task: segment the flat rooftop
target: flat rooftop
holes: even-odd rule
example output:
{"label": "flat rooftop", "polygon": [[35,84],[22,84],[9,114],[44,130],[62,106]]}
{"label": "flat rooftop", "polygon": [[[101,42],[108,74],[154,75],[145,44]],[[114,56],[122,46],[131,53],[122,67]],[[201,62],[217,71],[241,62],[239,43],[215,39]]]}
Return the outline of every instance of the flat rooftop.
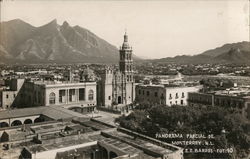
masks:
{"label": "flat rooftop", "polygon": [[111,128],[106,125],[96,122],[90,120],[90,121],[81,122],[79,123],[85,126],[93,128],[95,130],[103,130]]}
{"label": "flat rooftop", "polygon": [[176,88],[184,88],[197,87],[198,88],[202,86],[200,85],[181,85],[167,84],[139,84],[137,85],[142,87],[149,88],[165,88],[169,89]]}
{"label": "flat rooftop", "polygon": [[35,84],[38,85],[47,86],[45,87],[54,86],[69,86],[73,85],[71,86],[87,85],[94,85],[97,83],[95,82],[76,82],[72,81],[74,82],[64,81],[30,81],[30,82]]}
{"label": "flat rooftop", "polygon": [[0,111],[0,120],[5,119],[14,118],[21,117],[32,116],[37,115],[41,115],[43,111],[44,112],[46,109],[50,109],[46,107],[34,107],[32,108],[28,108],[18,109],[14,109],[10,110]]}
{"label": "flat rooftop", "polygon": [[143,151],[128,144],[116,139],[111,138],[107,138],[100,141],[100,142],[109,146],[113,147],[119,151],[125,154],[130,154],[130,155],[142,153]]}
{"label": "flat rooftop", "polygon": [[73,118],[89,118],[88,116],[63,108],[59,106],[41,106],[39,107],[26,108],[18,109],[14,109],[10,110],[0,111],[0,120],[7,119],[17,118],[22,117],[26,117],[38,115],[43,115],[55,120]]}
{"label": "flat rooftop", "polygon": [[215,91],[214,94],[217,95],[229,96],[234,97],[249,98],[250,98],[250,89],[246,89],[242,90],[225,90]]}
{"label": "flat rooftop", "polygon": [[[29,131],[21,132],[23,130],[20,127],[11,129],[11,132],[7,131],[6,132],[11,134],[12,138],[17,142],[16,149],[21,149],[25,146],[30,153],[35,154],[42,152],[53,150],[54,153],[59,153],[71,151],[73,149],[91,149],[91,146],[101,146],[107,149],[111,148],[116,153],[120,155],[127,155],[134,156],[139,155],[146,159],[150,159],[157,158],[164,155],[174,152],[182,148],[172,145],[164,146],[159,140],[153,139],[149,137],[146,138],[142,135],[137,135],[136,139],[133,134],[133,132],[131,136],[132,131],[114,127],[114,126],[102,122],[98,120],[87,118],[72,118],[72,120],[61,121],[57,121],[50,123],[40,123],[39,125],[33,124],[27,126],[27,130]],[[59,107],[43,107],[38,109],[36,108],[27,108],[27,110],[31,114],[33,109],[35,113],[42,113],[49,116],[54,116],[58,119],[62,118],[61,114],[66,117],[72,117],[78,113]],[[24,139],[26,134],[29,134],[29,139],[26,144],[26,138],[24,142]]]}
{"label": "flat rooftop", "polygon": [[114,131],[109,133],[114,136],[115,136],[124,141],[130,142],[138,145],[145,149],[148,149],[155,152],[159,154],[160,154],[164,155],[162,154],[173,152],[172,150],[164,148],[165,147],[159,146],[143,139],[139,137],[135,138],[133,137],[135,136],[131,136],[127,134],[117,131]]}

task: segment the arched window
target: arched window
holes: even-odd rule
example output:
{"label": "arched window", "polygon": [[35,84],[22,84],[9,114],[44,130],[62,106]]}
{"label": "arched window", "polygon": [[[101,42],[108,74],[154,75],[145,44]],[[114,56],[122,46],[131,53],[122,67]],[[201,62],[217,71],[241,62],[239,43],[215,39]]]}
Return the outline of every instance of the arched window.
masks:
{"label": "arched window", "polygon": [[49,98],[49,104],[55,104],[55,97],[56,99],[55,93],[51,92],[53,93],[50,93]]}
{"label": "arched window", "polygon": [[94,91],[93,90],[89,90],[88,95],[88,100],[93,100],[94,98]]}

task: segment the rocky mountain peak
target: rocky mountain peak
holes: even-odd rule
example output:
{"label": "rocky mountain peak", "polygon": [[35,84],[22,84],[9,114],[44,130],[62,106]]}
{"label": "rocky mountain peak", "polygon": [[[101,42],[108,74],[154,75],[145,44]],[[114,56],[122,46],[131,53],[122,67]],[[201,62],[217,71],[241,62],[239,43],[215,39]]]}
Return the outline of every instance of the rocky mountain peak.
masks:
{"label": "rocky mountain peak", "polygon": [[[0,32],[1,36],[8,40],[0,41],[1,49],[0,51],[1,55],[0,63],[2,61],[6,63],[14,62],[15,63],[19,62],[24,63],[45,63],[49,62],[62,63],[88,62],[95,63],[117,63],[119,59],[119,52],[117,48],[88,30],[79,26],[75,27],[71,27],[69,23],[65,21],[63,23],[61,26],[58,24],[56,18],[50,22],[44,25],[39,27],[35,27],[29,24],[22,21],[23,24],[24,25],[16,25],[16,23],[11,22],[6,22],[0,23],[1,28],[4,24],[6,29],[5,29]],[[16,21],[20,21],[22,20],[13,20]]]}

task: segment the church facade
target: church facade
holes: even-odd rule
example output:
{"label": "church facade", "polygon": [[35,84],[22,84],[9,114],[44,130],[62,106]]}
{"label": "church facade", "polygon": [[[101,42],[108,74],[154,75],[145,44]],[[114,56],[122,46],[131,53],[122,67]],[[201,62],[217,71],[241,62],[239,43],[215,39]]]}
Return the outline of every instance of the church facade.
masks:
{"label": "church facade", "polygon": [[134,101],[135,95],[134,77],[133,73],[132,46],[131,48],[128,42],[128,36],[125,32],[124,39],[124,41],[119,51],[120,55],[119,62],[119,68],[120,69],[116,70],[110,67],[107,67],[102,75],[98,85],[98,105],[101,106],[109,107],[114,106],[124,106],[130,104]]}

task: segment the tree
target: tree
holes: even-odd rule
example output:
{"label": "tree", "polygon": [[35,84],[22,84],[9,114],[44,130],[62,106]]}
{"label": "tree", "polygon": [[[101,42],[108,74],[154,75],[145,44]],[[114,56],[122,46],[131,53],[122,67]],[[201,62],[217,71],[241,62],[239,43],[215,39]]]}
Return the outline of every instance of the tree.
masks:
{"label": "tree", "polygon": [[[208,106],[198,107],[185,106],[187,107],[179,106],[174,106],[170,107],[159,105],[149,107],[145,107],[141,104],[139,111],[138,109],[129,115],[120,117],[116,121],[120,123],[121,126],[144,134],[149,136],[154,137],[156,133],[179,133],[183,134],[187,133],[196,134],[194,133],[211,134],[215,134],[214,143],[217,148],[227,148],[232,147],[236,149],[238,157],[242,156],[246,156],[249,152],[250,144],[250,136],[249,131],[250,121],[237,112],[233,111],[220,107],[214,107]],[[237,154],[228,154],[226,158],[232,158],[229,157]],[[177,139],[170,139],[172,138],[164,140],[170,142],[172,140],[179,140]]]}

